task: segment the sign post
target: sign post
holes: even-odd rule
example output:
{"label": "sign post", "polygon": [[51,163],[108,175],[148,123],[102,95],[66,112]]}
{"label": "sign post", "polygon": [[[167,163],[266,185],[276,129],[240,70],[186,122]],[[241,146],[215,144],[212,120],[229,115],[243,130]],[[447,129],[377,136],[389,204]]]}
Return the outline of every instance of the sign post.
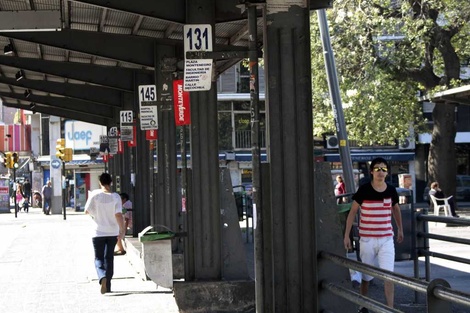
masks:
{"label": "sign post", "polygon": [[132,110],[127,110],[125,111],[120,111],[120,128],[121,132],[120,137],[121,141],[132,141],[133,139],[133,123],[134,119]]}
{"label": "sign post", "polygon": [[140,114],[140,118],[141,130],[158,129],[157,106],[157,102],[156,85],[139,85],[139,96]]}
{"label": "sign post", "polygon": [[185,56],[184,79],[184,91],[206,91],[211,89],[212,75],[213,59],[186,59],[186,52],[213,52],[212,41],[212,26],[209,24],[189,24],[184,26],[184,50]]}

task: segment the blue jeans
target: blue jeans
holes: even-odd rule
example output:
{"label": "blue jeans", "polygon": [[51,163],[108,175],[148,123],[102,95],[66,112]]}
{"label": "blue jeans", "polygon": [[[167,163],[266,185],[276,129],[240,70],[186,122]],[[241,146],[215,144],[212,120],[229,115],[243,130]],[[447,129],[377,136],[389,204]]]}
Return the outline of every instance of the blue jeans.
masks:
{"label": "blue jeans", "polygon": [[106,277],[107,279],[106,287],[108,292],[112,291],[111,290],[111,280],[113,276],[114,270],[114,252],[115,246],[117,242],[117,236],[110,236],[106,237],[93,237],[92,240],[94,248],[95,258],[95,266],[97,273],[98,277],[98,281],[101,285],[102,278]]}
{"label": "blue jeans", "polygon": [[43,211],[45,214],[49,214],[50,212],[51,198],[48,198],[44,197],[43,200]]}

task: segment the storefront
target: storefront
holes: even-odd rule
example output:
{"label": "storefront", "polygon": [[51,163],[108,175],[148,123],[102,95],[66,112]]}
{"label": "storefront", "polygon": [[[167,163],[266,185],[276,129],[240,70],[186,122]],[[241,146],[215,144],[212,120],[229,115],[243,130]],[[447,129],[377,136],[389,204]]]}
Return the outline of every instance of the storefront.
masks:
{"label": "storefront", "polygon": [[[75,160],[66,163],[65,176],[66,202],[67,206],[75,208],[75,210],[79,211],[83,210],[85,204],[87,199],[88,191],[99,188],[98,176],[104,171],[104,162],[99,158],[98,160]],[[40,165],[42,169],[42,184],[44,185],[50,177],[50,163],[47,157],[40,157]],[[82,155],[83,158],[90,158],[86,155]],[[78,159],[80,155],[74,157]]]}

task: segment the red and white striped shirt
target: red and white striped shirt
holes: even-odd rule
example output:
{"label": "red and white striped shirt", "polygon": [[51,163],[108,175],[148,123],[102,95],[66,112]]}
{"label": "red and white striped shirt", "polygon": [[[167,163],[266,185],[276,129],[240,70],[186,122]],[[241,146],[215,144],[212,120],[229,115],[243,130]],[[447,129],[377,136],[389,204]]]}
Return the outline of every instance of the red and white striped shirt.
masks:
{"label": "red and white striped shirt", "polygon": [[392,208],[392,198],[387,198],[382,201],[372,200],[366,200],[362,203],[361,208],[359,230],[359,235],[362,237],[384,237],[393,236],[393,229],[391,224]]}
{"label": "red and white striped shirt", "polygon": [[398,195],[395,188],[389,184],[384,192],[379,192],[374,189],[370,183],[368,183],[360,187],[352,199],[360,204],[359,237],[374,237],[376,238],[393,236],[393,230],[391,222],[392,213],[392,209],[395,204],[398,203]]}

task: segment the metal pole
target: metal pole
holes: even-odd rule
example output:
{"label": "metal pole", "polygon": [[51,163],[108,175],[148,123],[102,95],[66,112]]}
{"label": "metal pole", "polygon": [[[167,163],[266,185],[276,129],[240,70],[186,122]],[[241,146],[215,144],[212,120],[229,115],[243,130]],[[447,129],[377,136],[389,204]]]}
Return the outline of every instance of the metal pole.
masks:
{"label": "metal pole", "polygon": [[335,119],[336,130],[339,142],[339,152],[343,170],[344,179],[346,183],[346,192],[356,192],[349,145],[347,138],[346,128],[345,123],[337,75],[335,61],[331,45],[325,9],[317,10],[318,21],[324,54],[325,64],[328,80],[329,89],[333,112]]}
{"label": "metal pole", "polygon": [[[425,256],[425,280],[429,282],[430,280],[431,273],[430,262],[430,258],[429,254],[426,253]],[[426,237],[424,239],[425,246],[424,244],[424,249],[427,253],[428,252],[430,247],[429,243],[429,239],[430,238]],[[424,233],[429,233],[429,223],[428,221],[424,221]],[[427,215],[428,213],[427,209],[425,209],[424,214]]]}
{"label": "metal pole", "polygon": [[255,234],[254,246],[255,250],[255,277],[256,312],[264,312],[264,281],[263,238],[262,194],[261,181],[261,175],[260,142],[259,137],[260,133],[259,108],[258,52],[257,39],[257,26],[256,5],[252,4],[247,4],[249,32],[249,61],[250,73],[251,125],[252,159],[252,186],[253,208],[253,227]]}
{"label": "metal pole", "polygon": [[[184,231],[189,235],[192,228],[191,210],[188,206],[187,187],[187,173],[186,140],[186,133],[187,127],[183,125],[180,129],[181,162],[182,163],[181,176],[181,191],[182,209],[183,223]],[[194,246],[188,241],[190,240],[188,236],[184,239],[184,271],[185,269],[184,277],[186,281],[190,281],[194,279],[194,275],[191,264],[195,263],[194,262],[194,252],[192,248]]]}
{"label": "metal pole", "polygon": [[63,219],[66,220],[66,201],[65,176],[65,163],[63,160],[62,165],[62,173],[61,177],[62,191],[62,197],[63,215]]}
{"label": "metal pole", "polygon": [[[414,206],[412,201],[410,204],[412,212],[411,213],[411,222],[412,222],[411,226],[412,246],[413,252],[412,254],[413,258],[414,278],[419,279],[419,255],[417,249],[417,217],[416,210]],[[415,303],[419,303],[419,293],[416,291],[414,291],[415,295]]]}
{"label": "metal pole", "polygon": [[182,212],[186,212],[186,207],[187,201],[186,203],[187,195],[187,168],[186,147],[186,131],[187,127],[185,126],[181,126],[180,130],[181,150],[181,158],[182,164],[181,179],[182,191],[181,189],[182,199]]}
{"label": "metal pole", "polygon": [[16,192],[18,188],[18,185],[16,183],[16,168],[13,167],[13,182],[15,187],[16,185],[16,190],[14,190],[14,206],[15,214],[15,218],[17,218],[17,211],[18,213],[17,203]]}

